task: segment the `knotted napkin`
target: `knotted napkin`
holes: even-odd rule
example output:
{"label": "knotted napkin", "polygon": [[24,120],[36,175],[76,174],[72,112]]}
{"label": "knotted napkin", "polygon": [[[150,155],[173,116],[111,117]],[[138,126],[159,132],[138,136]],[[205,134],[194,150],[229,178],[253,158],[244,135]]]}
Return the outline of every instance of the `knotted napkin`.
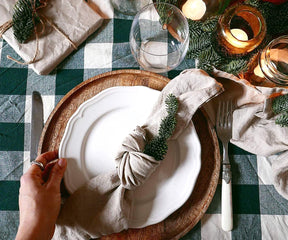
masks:
{"label": "knotted napkin", "polygon": [[163,90],[153,108],[151,113],[146,122],[143,126],[137,126],[134,131],[127,136],[123,141],[115,160],[115,170],[107,173],[96,176],[90,180],[69,197],[62,207],[57,223],[55,233],[53,239],[85,239],[94,238],[111,233],[119,232],[125,229],[129,228],[129,218],[131,215],[133,207],[133,189],[145,182],[161,162],[143,153],[145,143],[158,134],[158,131],[161,120],[167,115],[166,111],[165,100],[168,94],[172,94],[178,98],[177,125],[171,139],[176,139],[184,130],[188,125],[195,111],[203,104],[222,91],[222,86],[207,74],[200,70],[193,69],[184,71],[178,76],[169,82]]}
{"label": "knotted napkin", "polygon": [[[47,6],[40,11],[55,26],[57,26],[57,30],[51,27],[51,24],[45,23],[45,33],[40,36],[38,44],[39,44],[38,53],[36,57],[36,61],[29,66],[38,74],[48,74],[73,51],[75,46],[78,47],[90,35],[94,32],[101,26],[103,19],[83,0],[49,0]],[[3,34],[3,39],[7,41],[9,45],[13,48],[22,59],[27,62],[31,61],[34,57],[37,47],[37,43],[36,39],[31,39],[28,43],[21,44],[15,39],[12,27]],[[0,0],[0,26],[6,22],[11,20],[14,5],[18,1],[14,0]],[[74,45],[74,47],[68,39],[68,38],[71,40]]]}
{"label": "knotted napkin", "polygon": [[233,126],[231,143],[247,151],[257,155],[268,157],[277,153],[278,157],[274,157],[271,166],[271,174],[274,180],[274,185],[277,191],[284,197],[288,199],[288,128],[275,124],[275,119],[276,117],[272,110],[272,100],[276,93],[281,94],[288,93],[288,89],[276,87],[272,88],[254,86],[244,79],[240,79],[230,74],[215,70],[214,73],[215,78],[223,85],[225,92],[218,97],[209,102],[205,107],[211,119],[215,119],[215,112],[219,101],[231,99],[235,102],[235,109],[233,113]]}

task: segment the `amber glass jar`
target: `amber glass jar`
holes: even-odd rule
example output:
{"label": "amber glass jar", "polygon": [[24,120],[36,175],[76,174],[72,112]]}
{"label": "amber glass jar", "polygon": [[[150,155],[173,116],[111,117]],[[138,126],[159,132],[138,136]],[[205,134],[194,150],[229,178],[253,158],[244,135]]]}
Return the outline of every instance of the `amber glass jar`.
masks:
{"label": "amber glass jar", "polygon": [[260,69],[264,77],[269,80],[275,83],[275,84],[284,85],[288,85],[288,35],[284,35],[273,40],[264,48],[259,56],[258,61]]}
{"label": "amber glass jar", "polygon": [[255,8],[251,6],[243,4],[235,5],[227,9],[226,10],[219,20],[217,28],[217,38],[218,42],[223,49],[227,54],[234,55],[244,55],[254,50],[263,40],[266,34],[266,25],[265,20],[261,13]]}

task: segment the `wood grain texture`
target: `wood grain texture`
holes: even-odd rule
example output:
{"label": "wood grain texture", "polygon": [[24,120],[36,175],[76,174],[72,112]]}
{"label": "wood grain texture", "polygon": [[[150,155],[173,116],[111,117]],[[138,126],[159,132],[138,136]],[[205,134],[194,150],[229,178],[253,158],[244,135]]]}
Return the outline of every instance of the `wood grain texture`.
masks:
{"label": "wood grain texture", "polygon": [[[216,190],[218,182],[220,170],[220,152],[217,137],[214,129],[206,114],[203,110],[198,110],[193,117],[193,121],[202,147],[201,159],[202,163],[201,170],[192,194],[182,207],[177,210],[162,222],[140,229],[129,229],[119,233],[100,238],[104,240],[117,239],[130,240],[173,239],[178,239],[183,236],[194,227],[204,214],[210,204]],[[115,86],[138,86],[136,85],[146,86],[158,90],[162,90],[170,80],[167,78],[154,73],[138,70],[119,70],[102,74],[89,79],[78,85],[63,97],[51,114],[45,124],[41,137],[38,151],[39,153],[48,151],[58,149],[68,121],[71,116],[82,103],[107,88]]]}

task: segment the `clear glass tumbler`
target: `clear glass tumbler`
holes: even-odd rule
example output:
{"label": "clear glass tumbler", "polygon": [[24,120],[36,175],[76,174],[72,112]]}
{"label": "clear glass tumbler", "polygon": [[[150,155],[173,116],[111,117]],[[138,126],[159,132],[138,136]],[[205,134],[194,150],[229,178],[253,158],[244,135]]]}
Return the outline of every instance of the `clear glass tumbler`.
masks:
{"label": "clear glass tumbler", "polygon": [[144,70],[160,73],[169,71],[177,67],[184,58],[187,52],[189,44],[189,29],[187,20],[180,10],[176,6],[165,3],[154,3],[146,6],[139,11],[134,18],[130,33],[130,46],[132,53],[139,64]]}

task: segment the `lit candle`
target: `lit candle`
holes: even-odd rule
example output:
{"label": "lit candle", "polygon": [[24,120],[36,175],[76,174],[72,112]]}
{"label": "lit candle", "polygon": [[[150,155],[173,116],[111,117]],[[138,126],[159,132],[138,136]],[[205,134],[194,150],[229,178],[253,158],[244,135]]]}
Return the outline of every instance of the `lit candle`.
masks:
{"label": "lit candle", "polygon": [[247,43],[248,37],[247,35],[243,30],[239,29],[233,29],[231,30],[226,32],[226,41],[234,48],[238,48],[242,49],[247,47],[248,45],[248,41]]}
{"label": "lit candle", "polygon": [[192,20],[200,20],[204,15],[206,11],[206,3],[201,0],[187,0],[182,7],[182,11],[184,15],[188,18]]}
{"label": "lit candle", "polygon": [[220,17],[218,22],[217,29],[217,36],[218,42],[223,51],[227,54],[232,55],[244,55],[254,50],[261,43],[264,38],[266,33],[266,29],[265,20],[260,11],[253,7],[244,4],[242,5],[235,5],[225,10],[224,14]]}
{"label": "lit candle", "polygon": [[239,40],[243,41],[247,41],[248,40],[248,36],[245,31],[244,31],[241,29],[234,28],[236,29],[231,29],[231,32],[233,36]]}
{"label": "lit candle", "polygon": [[231,29],[229,33],[229,31],[226,32],[227,40],[233,47],[238,48],[245,48],[247,46],[247,42],[244,42],[248,40],[248,35],[241,29],[235,28],[237,29]]}

